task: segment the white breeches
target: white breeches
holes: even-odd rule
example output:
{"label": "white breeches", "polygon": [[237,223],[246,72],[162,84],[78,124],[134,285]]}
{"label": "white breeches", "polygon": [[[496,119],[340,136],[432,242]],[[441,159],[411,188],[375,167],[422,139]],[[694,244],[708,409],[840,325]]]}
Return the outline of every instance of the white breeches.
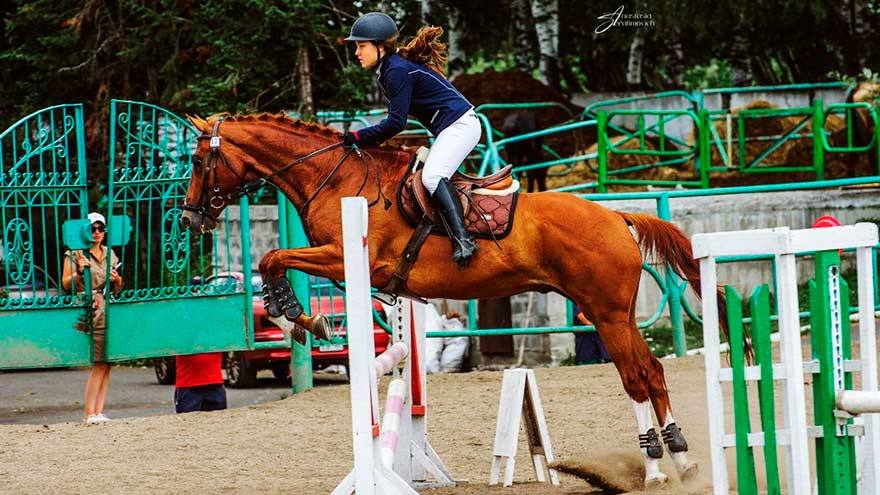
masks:
{"label": "white breeches", "polygon": [[433,194],[442,178],[450,178],[464,160],[479,142],[482,131],[480,122],[472,108],[446,128],[436,137],[423,170],[422,181],[428,191]]}

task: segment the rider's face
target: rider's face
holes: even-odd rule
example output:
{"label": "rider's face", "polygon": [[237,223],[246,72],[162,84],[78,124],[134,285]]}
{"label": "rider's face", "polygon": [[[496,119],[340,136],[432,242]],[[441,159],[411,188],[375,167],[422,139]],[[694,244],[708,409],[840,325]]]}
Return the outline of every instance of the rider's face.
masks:
{"label": "rider's face", "polygon": [[357,57],[361,66],[365,69],[369,69],[375,66],[379,58],[379,51],[378,47],[375,43],[367,41],[357,41],[355,54]]}

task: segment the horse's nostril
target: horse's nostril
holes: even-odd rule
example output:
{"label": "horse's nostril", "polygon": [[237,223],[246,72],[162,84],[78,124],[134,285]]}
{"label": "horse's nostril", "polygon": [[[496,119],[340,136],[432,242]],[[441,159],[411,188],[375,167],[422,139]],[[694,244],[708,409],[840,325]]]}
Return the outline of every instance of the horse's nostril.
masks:
{"label": "horse's nostril", "polygon": [[191,219],[185,216],[181,218],[181,222],[182,224],[185,228],[189,228],[191,225]]}

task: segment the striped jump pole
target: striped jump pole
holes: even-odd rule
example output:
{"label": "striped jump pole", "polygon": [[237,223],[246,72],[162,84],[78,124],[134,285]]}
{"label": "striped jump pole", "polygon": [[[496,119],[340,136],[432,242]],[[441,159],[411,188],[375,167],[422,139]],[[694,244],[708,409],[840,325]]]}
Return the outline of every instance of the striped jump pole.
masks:
{"label": "striped jump pole", "polygon": [[[349,355],[349,367],[354,468],[331,494],[336,495],[375,495],[416,495],[415,488],[452,486],[456,483],[427,440],[427,395],[424,381],[425,365],[419,351],[425,346],[424,306],[414,301],[398,299],[396,318],[392,322],[394,344],[376,358],[373,336],[368,236],[368,208],[365,198],[342,198],[343,247],[344,251]],[[389,385],[385,406],[384,417],[379,415],[378,378],[393,371],[395,377]]]}
{"label": "striped jump pole", "polygon": [[[714,495],[728,495],[730,486],[725,449],[731,449],[736,455],[737,492],[742,495],[757,494],[760,484],[770,493],[834,495],[880,495],[880,477],[877,472],[880,450],[880,413],[880,394],[878,390],[877,349],[874,309],[873,248],[879,242],[876,224],[861,223],[851,226],[796,230],[784,228],[694,235],[693,256],[700,261],[707,397]],[[748,301],[754,362],[746,361],[744,351],[744,300],[732,285],[724,288],[730,343],[729,367],[722,367],[718,302],[717,257],[773,255],[774,283],[757,286]],[[797,255],[811,253],[815,276],[808,284],[810,300],[810,360],[803,357],[798,287]],[[856,249],[859,345],[860,356],[854,359],[850,336],[850,291],[841,269],[840,250]],[[773,361],[770,287],[775,289],[779,334],[779,359]],[[749,406],[750,390],[756,390],[760,413],[757,428],[752,428],[753,415]],[[763,453],[765,481],[758,484],[755,453],[759,448]],[[861,374],[861,389],[853,390],[853,375]],[[725,384],[732,392],[732,404],[725,406]],[[732,409],[734,432],[724,430]],[[808,415],[806,397],[811,391],[813,415]],[[782,392],[782,402],[776,405],[775,392],[777,383]],[[811,471],[810,452],[814,448],[816,472]],[[777,410],[781,412],[782,424],[776,424]],[[781,462],[776,456],[781,447],[784,454]],[[779,478],[782,472],[788,473],[784,482]]]}
{"label": "striped jump pole", "polygon": [[375,362],[375,368],[378,376],[382,376],[390,372],[408,356],[408,346],[402,342],[396,342],[379,356],[376,357]]}
{"label": "striped jump pole", "polygon": [[406,385],[404,380],[400,379],[394,379],[389,385],[383,419],[381,429],[380,441],[381,449],[381,461],[383,466],[392,470],[398,443],[401,420],[401,415],[406,396]]}

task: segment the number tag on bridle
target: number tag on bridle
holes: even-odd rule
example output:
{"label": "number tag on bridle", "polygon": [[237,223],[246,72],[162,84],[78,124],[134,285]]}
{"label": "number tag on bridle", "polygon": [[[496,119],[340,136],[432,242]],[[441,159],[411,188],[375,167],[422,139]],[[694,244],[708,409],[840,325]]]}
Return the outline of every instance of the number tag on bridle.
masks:
{"label": "number tag on bridle", "polygon": [[215,149],[219,149],[221,142],[221,137],[219,136],[212,136],[210,139],[210,148]]}

